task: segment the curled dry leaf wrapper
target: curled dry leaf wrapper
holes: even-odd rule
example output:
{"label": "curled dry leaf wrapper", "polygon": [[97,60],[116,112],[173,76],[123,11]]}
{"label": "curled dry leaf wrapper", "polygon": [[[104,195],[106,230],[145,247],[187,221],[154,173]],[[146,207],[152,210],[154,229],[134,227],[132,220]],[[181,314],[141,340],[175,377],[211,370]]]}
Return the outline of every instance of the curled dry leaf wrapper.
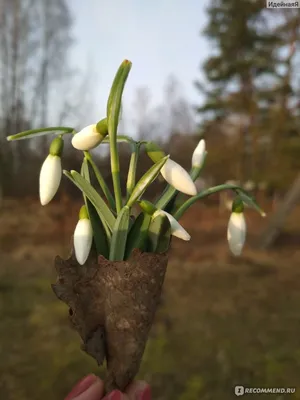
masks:
{"label": "curled dry leaf wrapper", "polygon": [[106,394],[115,389],[123,391],[126,387],[135,377],[139,369],[148,336],[160,298],[168,261],[168,256],[167,252],[161,254],[142,252],[135,248],[127,261],[110,261],[101,256],[97,258],[91,254],[86,264],[82,266],[77,263],[73,251],[70,258],[66,260],[56,257],[55,264],[58,275],[57,281],[52,287],[57,297],[68,305],[70,309],[70,318],[73,325],[82,338],[83,344],[82,348],[101,365],[106,358],[107,374],[105,381]]}

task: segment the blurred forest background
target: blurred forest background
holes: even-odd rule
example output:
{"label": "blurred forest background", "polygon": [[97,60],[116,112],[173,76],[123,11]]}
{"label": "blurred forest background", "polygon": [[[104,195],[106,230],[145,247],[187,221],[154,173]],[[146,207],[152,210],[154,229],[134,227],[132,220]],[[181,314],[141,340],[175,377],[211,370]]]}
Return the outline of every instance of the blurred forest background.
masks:
{"label": "blurred forest background", "polygon": [[[191,209],[181,221],[192,237],[191,243],[173,242],[163,298],[144,357],[140,377],[152,384],[154,400],[234,399],[233,385],[281,387],[299,387],[292,398],[300,398],[300,223],[300,9],[266,9],[264,0],[211,0],[206,11],[207,23],[204,31],[199,32],[209,43],[210,54],[200,68],[205,79],[190,78],[203,101],[192,105],[183,94],[183,88],[176,76],[170,75],[165,84],[162,103],[152,106],[151,87],[138,87],[130,112],[123,112],[119,133],[129,135],[127,118],[134,120],[134,138],[157,140],[174,159],[189,171],[192,152],[202,136],[206,140],[208,156],[203,173],[197,183],[199,189],[234,179],[255,195],[269,217],[264,220],[247,209],[249,232],[246,248],[241,258],[233,259],[229,254],[226,241],[226,226],[230,211],[230,195],[214,196]],[[0,397],[6,400],[62,399],[77,379],[90,372],[100,373],[93,361],[79,350],[80,340],[67,323],[67,308],[57,301],[51,290],[50,282],[54,282],[53,259],[56,254],[67,256],[81,201],[79,191],[63,180],[60,191],[48,207],[40,207],[38,200],[38,178],[41,165],[48,153],[49,136],[7,143],[6,136],[29,129],[48,126],[69,126],[69,120],[79,131],[91,105],[89,91],[93,90],[93,70],[82,75],[70,61],[68,55],[74,44],[72,14],[67,0],[1,0],[0,12],[0,318]],[[82,158],[66,139],[63,160],[64,169],[80,169]],[[97,162],[110,184],[110,164],[107,151],[94,151]],[[123,188],[126,181],[130,150],[122,144],[120,154]],[[140,159],[140,176],[152,163],[143,153]],[[165,185],[159,180],[147,194],[151,200]],[[275,394],[274,399],[286,398]]]}

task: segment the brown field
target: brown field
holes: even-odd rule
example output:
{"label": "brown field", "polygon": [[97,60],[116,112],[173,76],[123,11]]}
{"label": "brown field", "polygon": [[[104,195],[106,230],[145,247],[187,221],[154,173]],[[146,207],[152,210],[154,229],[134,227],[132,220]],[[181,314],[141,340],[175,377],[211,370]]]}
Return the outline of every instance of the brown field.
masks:
{"label": "brown field", "polygon": [[[227,400],[236,398],[233,391],[235,385],[258,387],[298,387],[294,395],[253,395],[248,398],[300,399],[300,208],[291,214],[283,235],[271,251],[259,253],[246,246],[242,258],[232,258],[227,249],[226,226],[229,213],[220,214],[217,208],[200,205],[195,207],[182,219],[182,223],[192,236],[191,243],[173,241],[163,298],[145,353],[139,377],[152,384],[154,400]],[[55,279],[52,262],[55,255],[67,256],[69,250],[70,238],[76,222],[78,206],[65,201],[42,208],[38,203],[29,200],[5,200],[0,213],[0,398],[4,400],[58,400],[63,398],[77,379],[90,372],[100,373],[94,361],[80,351],[80,339],[67,323],[67,308],[54,297],[50,285]],[[252,210],[246,210],[249,229],[249,241],[258,234],[267,222]]]}

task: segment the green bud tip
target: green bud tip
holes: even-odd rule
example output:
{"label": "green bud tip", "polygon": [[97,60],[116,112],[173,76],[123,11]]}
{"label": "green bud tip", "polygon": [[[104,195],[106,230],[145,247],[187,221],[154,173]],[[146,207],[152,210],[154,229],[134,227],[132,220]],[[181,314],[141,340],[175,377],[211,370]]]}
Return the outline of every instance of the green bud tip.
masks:
{"label": "green bud tip", "polygon": [[139,200],[141,201],[137,201],[137,202],[141,208],[144,212],[150,215],[153,215],[157,210],[157,209],[150,201],[144,200]]}
{"label": "green bud tip", "polygon": [[155,163],[159,161],[167,155],[164,152],[156,143],[152,142],[147,142],[145,147],[146,149],[147,154],[151,160]]}
{"label": "green bud tip", "polygon": [[244,211],[244,204],[242,200],[238,195],[233,201],[232,208],[232,212],[235,213],[243,213]]}
{"label": "green bud tip", "polygon": [[103,139],[106,137],[108,133],[108,129],[107,118],[105,118],[101,120],[96,124],[96,129],[99,134],[100,134]]}
{"label": "green bud tip", "polygon": [[87,209],[85,205],[83,205],[80,210],[79,213],[79,217],[80,221],[82,219],[89,219],[89,217]]}
{"label": "green bud tip", "polygon": [[64,146],[64,142],[62,138],[62,137],[58,136],[60,137],[56,137],[52,142],[49,149],[49,153],[54,156],[58,156],[61,157],[63,150]]}

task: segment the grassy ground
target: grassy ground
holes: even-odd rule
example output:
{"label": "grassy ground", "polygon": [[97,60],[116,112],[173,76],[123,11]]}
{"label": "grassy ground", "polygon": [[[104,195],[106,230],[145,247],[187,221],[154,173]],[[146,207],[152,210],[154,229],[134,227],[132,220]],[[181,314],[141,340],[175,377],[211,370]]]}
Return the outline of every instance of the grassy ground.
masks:
{"label": "grassy ground", "polygon": [[[145,353],[139,377],[147,380],[152,386],[154,400],[227,400],[235,398],[233,390],[234,385],[280,387],[298,387],[294,396],[272,395],[273,399],[300,398],[300,242],[297,238],[297,218],[300,214],[297,210],[287,223],[288,235],[271,251],[257,253],[246,247],[243,257],[236,259],[230,257],[226,244],[226,231],[227,213],[220,215],[216,209],[198,207],[181,222],[192,235],[192,242],[186,243],[174,240],[165,284],[162,304],[158,312]],[[90,372],[104,374],[88,356],[81,352],[79,338],[67,323],[67,307],[56,299],[49,285],[55,281],[52,259],[56,254],[67,255],[70,236],[76,222],[76,207],[51,205],[47,208],[41,208],[30,201],[21,205],[11,201],[5,203],[0,216],[0,386],[1,400],[58,400],[63,398],[77,379]],[[248,212],[250,236],[256,234],[264,225],[257,215]],[[251,396],[263,399],[264,395]],[[63,218],[66,212],[68,219]]]}

